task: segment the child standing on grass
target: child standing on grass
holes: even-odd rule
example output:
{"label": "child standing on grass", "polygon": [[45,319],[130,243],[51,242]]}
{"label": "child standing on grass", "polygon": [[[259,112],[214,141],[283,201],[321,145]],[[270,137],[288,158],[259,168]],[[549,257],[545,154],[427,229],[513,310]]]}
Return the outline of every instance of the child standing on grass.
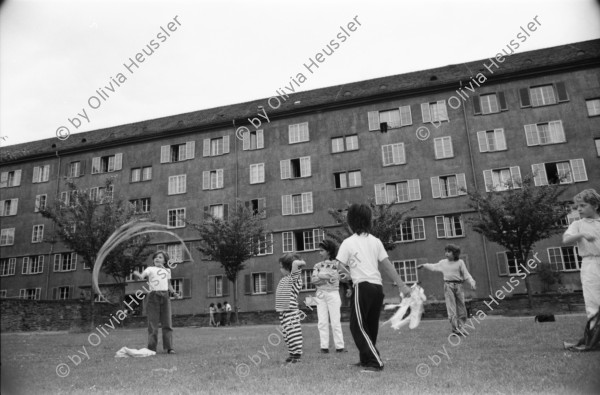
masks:
{"label": "child standing on grass", "polygon": [[172,344],[172,331],[171,305],[169,293],[173,293],[178,299],[181,296],[175,292],[170,283],[171,275],[171,270],[165,267],[165,263],[169,262],[170,267],[169,255],[163,251],[157,251],[153,256],[153,260],[154,266],[147,267],[141,274],[137,271],[133,271],[133,275],[139,280],[147,278],[150,291],[147,298],[148,340],[148,349],[157,352],[159,321],[162,328],[162,334],[163,348],[169,354],[175,354]]}
{"label": "child standing on grass", "polygon": [[[582,257],[581,272],[581,281],[583,290],[583,294],[587,317],[590,319],[598,313],[600,306],[600,201],[600,195],[593,189],[587,189],[578,194],[574,198],[574,202],[581,218],[570,225],[563,236],[563,243],[567,244],[576,243],[578,248],[578,255]],[[590,326],[593,328],[595,324],[593,321]]]}
{"label": "child standing on grass", "polygon": [[452,333],[459,334],[466,337],[466,333],[461,330],[467,318],[467,313],[464,298],[464,292],[462,283],[467,280],[474,291],[476,288],[476,283],[468,271],[463,260],[459,259],[461,250],[459,246],[452,244],[448,244],[445,248],[445,254],[446,258],[434,264],[428,263],[416,266],[419,269],[424,268],[433,271],[443,272],[444,282],[444,292],[448,318],[451,325]]}
{"label": "child standing on grass", "polygon": [[286,253],[279,260],[281,273],[284,274],[277,287],[276,294],[276,310],[279,314],[281,329],[283,335],[289,351],[289,356],[285,362],[288,363],[295,363],[299,362],[302,354],[302,333],[299,315],[298,300],[298,295],[302,286],[301,273],[301,267],[305,266],[305,262],[301,260],[298,255]]}
{"label": "child standing on grass", "polygon": [[347,281],[345,266],[349,267],[349,274],[354,285],[354,289],[351,306],[350,329],[355,343],[360,353],[360,361],[352,366],[362,367],[361,372],[379,372],[383,370],[384,365],[376,344],[379,326],[379,320],[384,298],[380,267],[392,279],[399,288],[400,297],[410,295],[411,290],[404,283],[390,262],[382,241],[370,234],[372,214],[369,206],[362,204],[353,204],[348,208],[347,223],[354,234],[343,241],[337,255],[337,260],[342,264],[339,268],[342,280]]}

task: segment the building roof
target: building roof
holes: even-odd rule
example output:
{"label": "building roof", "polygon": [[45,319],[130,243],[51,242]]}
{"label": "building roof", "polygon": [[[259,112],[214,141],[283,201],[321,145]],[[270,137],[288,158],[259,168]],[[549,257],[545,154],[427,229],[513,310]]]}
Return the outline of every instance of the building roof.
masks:
{"label": "building roof", "polygon": [[[247,118],[256,117],[260,106],[264,107],[271,120],[286,116],[362,103],[374,102],[397,97],[420,95],[424,93],[458,88],[460,81],[466,82],[481,72],[490,82],[510,78],[527,78],[536,73],[557,71],[600,64],[600,39],[514,54],[496,67],[491,66],[491,60],[485,59],[431,69],[361,81],[291,94],[276,111],[270,107],[267,98],[138,122],[75,134],[62,141],[56,137],[5,147],[0,151],[0,163],[6,164],[54,155],[57,151],[62,154],[96,149],[136,141],[227,127],[236,127],[249,125]],[[493,74],[484,66],[489,65]]]}

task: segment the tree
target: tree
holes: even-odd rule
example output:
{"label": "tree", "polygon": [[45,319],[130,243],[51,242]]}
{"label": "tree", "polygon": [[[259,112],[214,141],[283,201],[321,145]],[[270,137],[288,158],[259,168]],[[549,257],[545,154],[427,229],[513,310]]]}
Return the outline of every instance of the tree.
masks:
{"label": "tree", "polygon": [[229,211],[228,218],[219,218],[209,213],[205,214],[204,220],[198,223],[187,221],[200,235],[201,243],[198,249],[212,260],[220,262],[225,272],[227,279],[234,284],[234,306],[236,317],[236,322],[239,322],[238,311],[238,275],[245,267],[244,263],[261,252],[271,247],[271,241],[267,240],[268,232],[265,228],[263,211],[253,210],[238,201],[234,209]]}
{"label": "tree", "polygon": [[[60,239],[67,247],[78,255],[89,268],[93,267],[98,253],[108,238],[122,225],[135,219],[137,214],[131,204],[113,196],[114,187],[112,178],[107,178],[103,187],[87,190],[78,188],[76,184],[70,178],[65,182],[68,189],[54,204],[39,211],[43,216],[52,220],[56,226],[54,234],[49,242],[53,243]],[[106,274],[112,276],[116,283],[122,283],[134,267],[138,265],[148,257],[151,252],[148,246],[150,239],[148,235],[131,238],[118,245],[106,258],[101,270]],[[94,328],[94,292],[92,287],[91,292],[91,323]]]}
{"label": "tree", "polygon": [[[374,199],[369,198],[367,202],[372,211],[372,221],[371,234],[381,240],[386,251],[391,251],[396,247],[397,233],[400,225],[411,218],[407,214],[414,210],[415,206],[409,208],[403,211],[398,211],[393,208],[398,203],[376,205]],[[329,232],[328,235],[339,243],[352,234],[346,218],[347,211],[351,204],[347,201],[344,209],[328,209],[328,213],[332,216],[337,223],[342,225],[342,231]]]}
{"label": "tree", "polygon": [[[564,231],[560,223],[566,213],[558,198],[566,189],[564,185],[554,184],[543,186],[533,186],[533,177],[528,177],[519,182],[509,182],[501,186],[506,190],[499,190],[489,186],[490,192],[481,191],[467,192],[470,200],[469,206],[479,213],[479,217],[468,218],[468,222],[474,231],[481,234],[489,240],[506,248],[514,260],[517,268],[527,262],[536,243]],[[529,277],[525,277],[525,281],[530,307],[532,307],[532,297]]]}

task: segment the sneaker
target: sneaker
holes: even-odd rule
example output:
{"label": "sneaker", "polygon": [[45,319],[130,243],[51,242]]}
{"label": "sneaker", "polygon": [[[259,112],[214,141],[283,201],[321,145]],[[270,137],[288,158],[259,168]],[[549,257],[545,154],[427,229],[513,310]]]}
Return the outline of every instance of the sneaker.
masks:
{"label": "sneaker", "polygon": [[176,354],[175,350],[171,349],[170,348],[167,352],[167,354]]}
{"label": "sneaker", "polygon": [[346,349],[342,348],[343,349],[336,349],[336,353],[344,353],[348,352]]}
{"label": "sneaker", "polygon": [[368,367],[363,367],[363,370],[362,368],[361,373],[366,373],[381,372],[383,369],[383,367],[374,367],[366,366]]}
{"label": "sneaker", "polygon": [[301,361],[299,357],[295,357],[291,356],[284,361],[287,363],[297,363]]}
{"label": "sneaker", "polygon": [[323,353],[329,353],[329,349],[321,348],[320,352]]}

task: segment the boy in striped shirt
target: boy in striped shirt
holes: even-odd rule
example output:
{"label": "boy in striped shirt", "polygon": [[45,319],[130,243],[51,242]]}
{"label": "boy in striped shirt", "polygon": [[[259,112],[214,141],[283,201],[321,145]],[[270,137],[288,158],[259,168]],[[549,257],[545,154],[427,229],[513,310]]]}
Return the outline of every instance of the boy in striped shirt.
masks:
{"label": "boy in striped shirt", "polygon": [[301,268],[307,264],[297,255],[288,253],[283,255],[279,260],[281,273],[284,274],[277,287],[276,294],[276,310],[279,314],[283,336],[288,348],[290,355],[286,360],[286,363],[294,363],[299,362],[302,354],[302,336],[298,304],[298,295],[302,286],[301,273]]}

